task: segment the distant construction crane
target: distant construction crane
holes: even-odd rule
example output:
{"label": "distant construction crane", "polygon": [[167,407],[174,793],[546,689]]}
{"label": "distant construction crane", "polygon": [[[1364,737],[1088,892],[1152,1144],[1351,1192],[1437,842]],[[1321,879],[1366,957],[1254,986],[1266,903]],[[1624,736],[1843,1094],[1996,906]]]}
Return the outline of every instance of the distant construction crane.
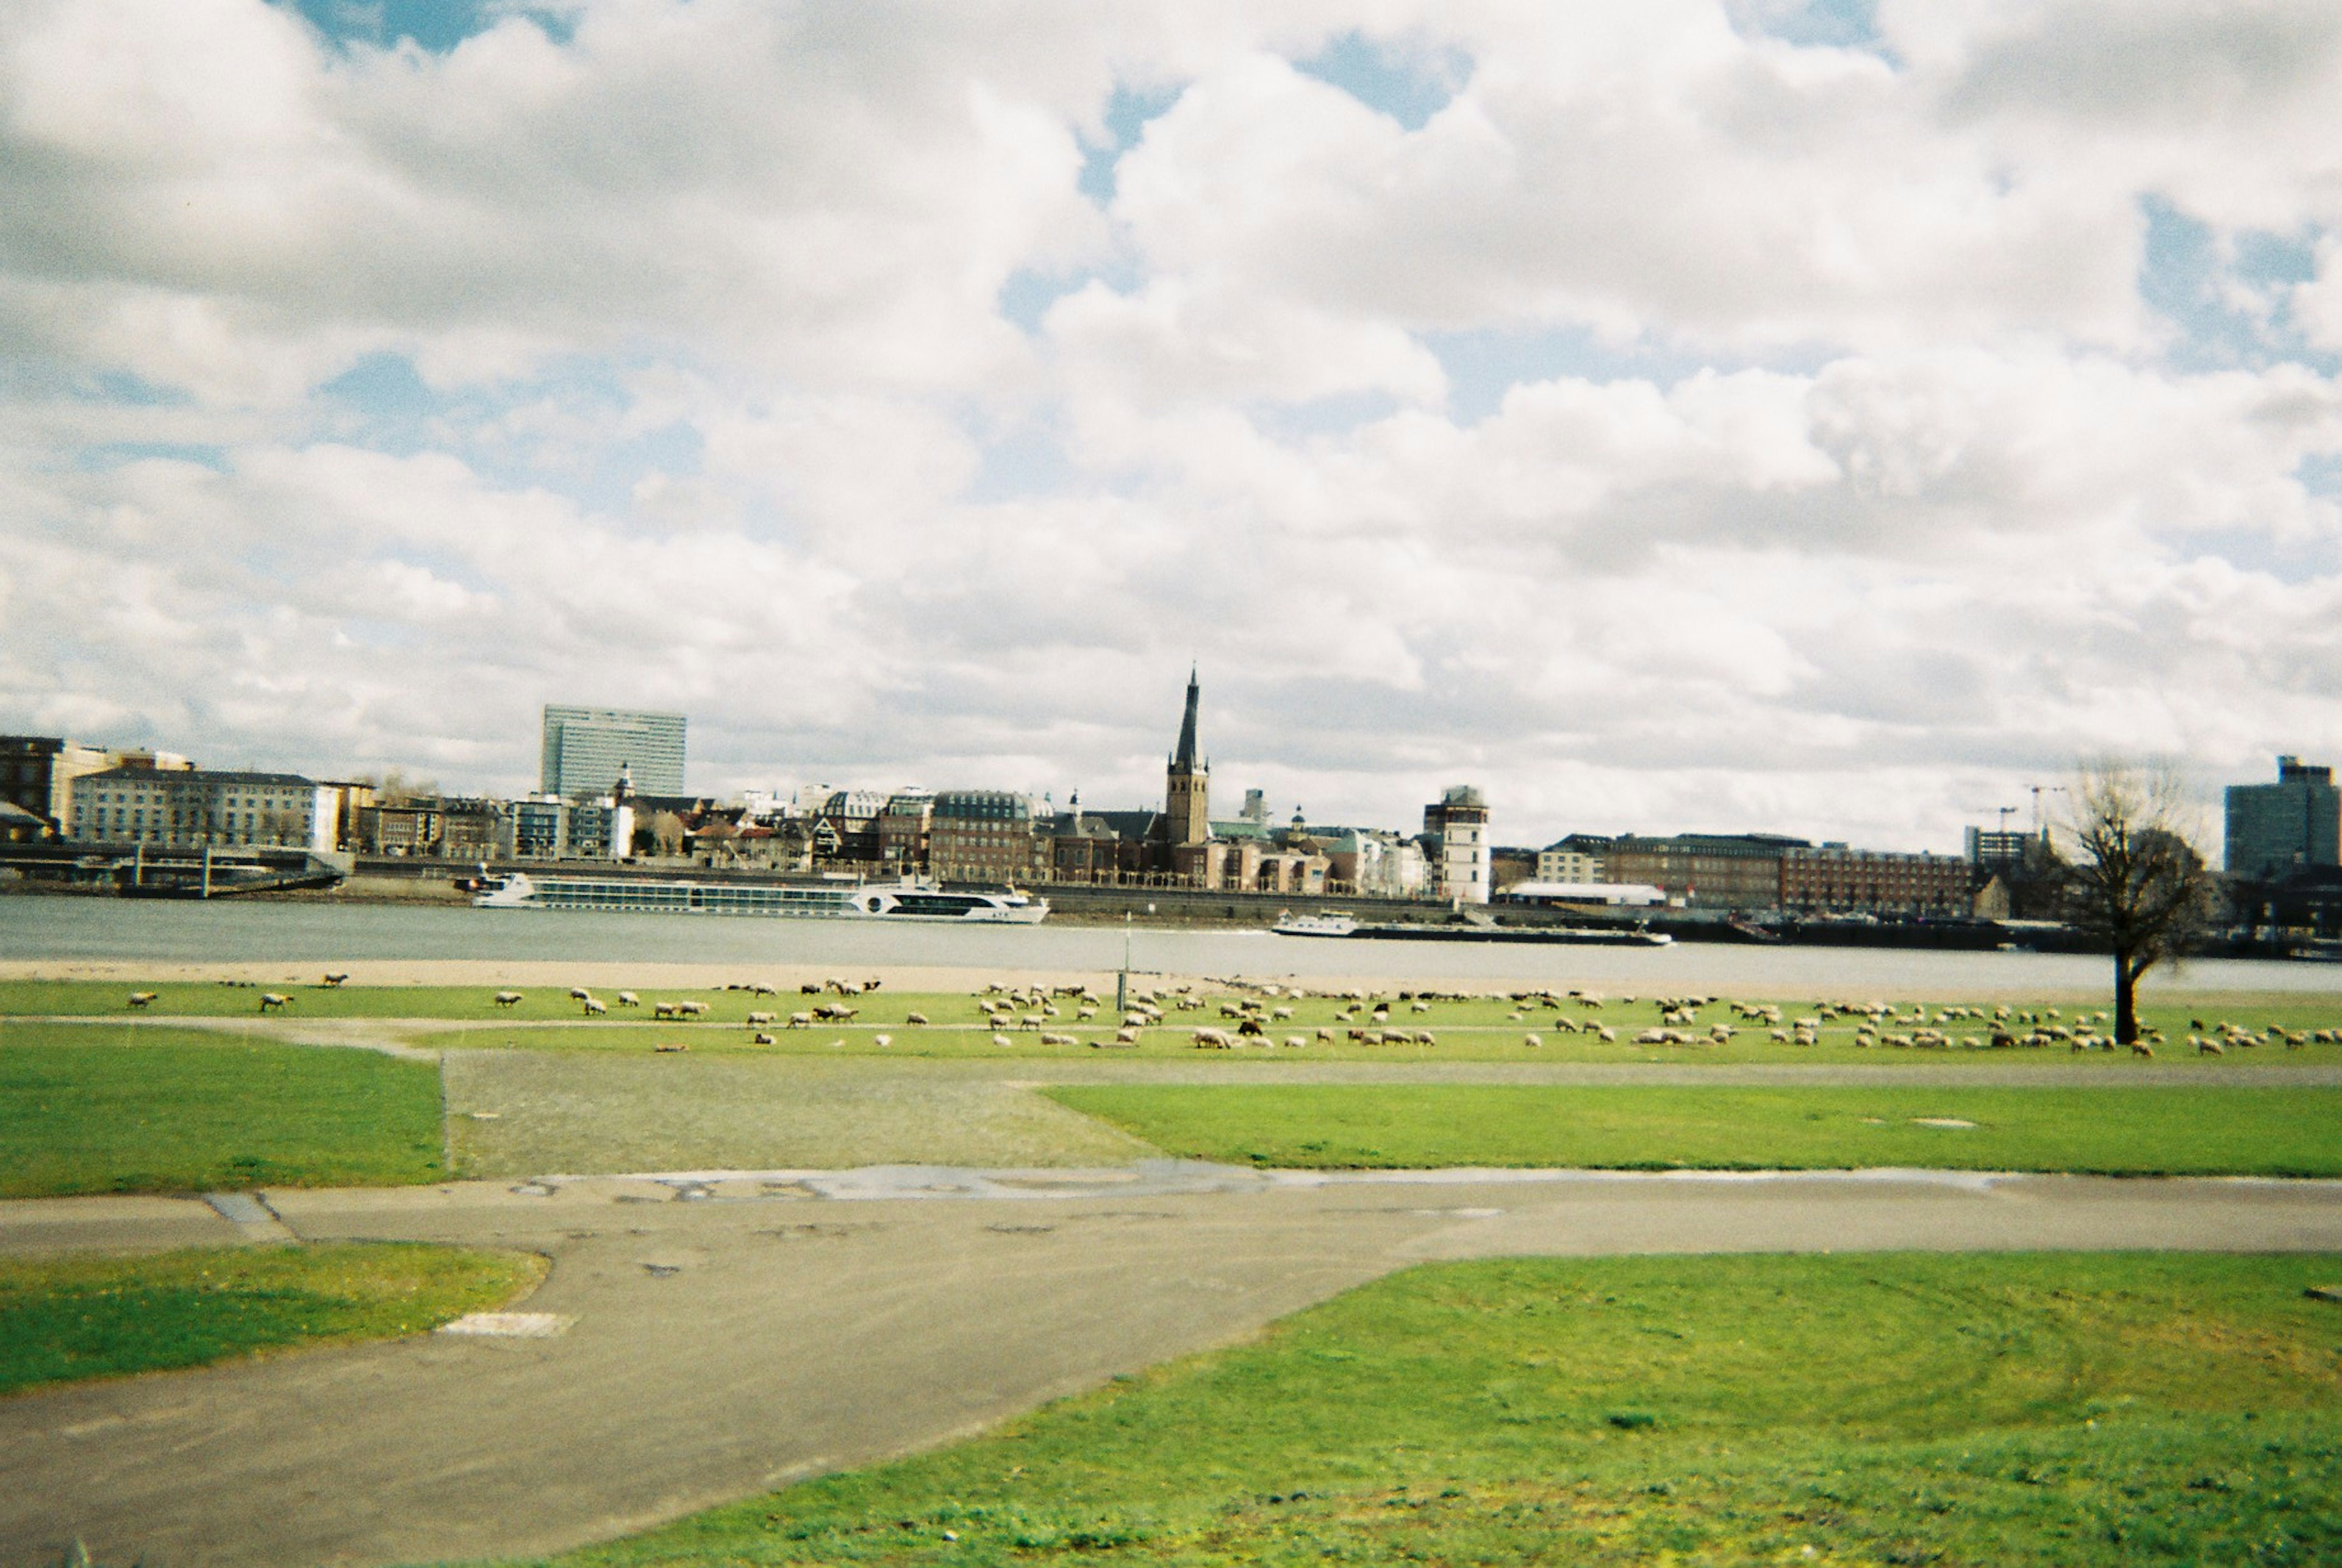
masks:
{"label": "distant construction crane", "polygon": [[2043,785],[2035,784],[2027,785],[2032,795],[2032,831],[2037,838],[2043,831],[2042,796],[2045,793],[2055,794],[2070,793],[2066,785]]}

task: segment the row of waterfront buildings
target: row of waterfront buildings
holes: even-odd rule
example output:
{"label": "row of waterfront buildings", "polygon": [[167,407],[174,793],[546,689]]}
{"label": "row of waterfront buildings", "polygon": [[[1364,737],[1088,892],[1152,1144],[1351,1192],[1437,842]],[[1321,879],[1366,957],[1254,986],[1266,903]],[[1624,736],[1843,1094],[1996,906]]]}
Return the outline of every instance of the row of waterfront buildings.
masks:
{"label": "row of waterfront buildings", "polygon": [[[1458,784],[1425,807],[1420,831],[1272,820],[1258,790],[1232,818],[1211,814],[1210,766],[1198,747],[1200,689],[1192,672],[1160,809],[1096,810],[996,789],[866,791],[815,786],[721,802],[685,791],[686,722],[681,714],[557,705],[544,708],[539,791],[515,799],[416,794],[368,782],[202,768],[166,752],[109,749],[56,737],[0,736],[0,838],[52,838],[95,849],[289,848],[465,863],[620,861],[979,884],[1065,884],[1265,893],[1306,897],[1381,896],[1481,904],[1492,902],[1903,917],[2011,914],[2010,896],[2048,856],[2043,834],[1971,829],[1962,855],[1877,851],[1767,834],[1573,834],[1541,850],[1498,848],[1482,793]],[[2228,790],[2227,858],[2231,875],[2253,884],[2316,881],[2342,851],[2342,798],[2327,770],[2281,757],[2277,783]],[[2342,871],[2330,877],[2342,913]]]}

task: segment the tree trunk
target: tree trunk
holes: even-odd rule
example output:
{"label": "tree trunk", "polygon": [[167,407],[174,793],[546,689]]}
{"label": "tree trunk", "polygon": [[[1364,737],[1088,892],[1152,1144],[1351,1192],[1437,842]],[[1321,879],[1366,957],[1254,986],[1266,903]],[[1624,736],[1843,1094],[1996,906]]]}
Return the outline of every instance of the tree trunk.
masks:
{"label": "tree trunk", "polygon": [[2129,953],[2119,951],[2115,954],[2116,976],[2116,1037],[2117,1044],[2127,1045],[2137,1040],[2138,1031],[2136,1014],[2135,992],[2138,972],[2134,968]]}

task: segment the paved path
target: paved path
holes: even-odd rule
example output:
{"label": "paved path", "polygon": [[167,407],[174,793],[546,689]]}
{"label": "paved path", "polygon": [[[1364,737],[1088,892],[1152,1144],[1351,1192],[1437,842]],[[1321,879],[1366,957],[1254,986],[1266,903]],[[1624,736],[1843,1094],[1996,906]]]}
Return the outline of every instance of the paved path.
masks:
{"label": "paved path", "polygon": [[[545,1552],[630,1530],[815,1473],[941,1442],[1106,1377],[1233,1339],[1336,1292],[1420,1260],[1517,1253],[1918,1248],[2192,1248],[2342,1251],[2342,1183],[1871,1173],[1767,1177],[1516,1173],[1276,1174],[1167,1163],[1114,1171],[983,1173],[931,1169],[631,1178],[261,1193],[275,1223],[304,1239],[410,1238],[536,1248],[555,1267],[526,1308],[572,1321],[552,1339],[418,1338],[76,1387],[0,1401],[0,1563],[51,1565],[78,1535],[99,1561],[162,1565],[375,1563]],[[105,1197],[0,1203],[0,1252],[235,1243],[266,1230],[235,1203]]]}

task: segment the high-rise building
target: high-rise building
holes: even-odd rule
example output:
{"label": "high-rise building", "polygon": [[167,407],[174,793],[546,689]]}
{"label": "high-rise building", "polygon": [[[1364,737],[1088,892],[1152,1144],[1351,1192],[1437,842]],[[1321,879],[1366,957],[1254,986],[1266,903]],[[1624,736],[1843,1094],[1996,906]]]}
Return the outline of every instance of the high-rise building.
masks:
{"label": "high-rise building", "polygon": [[2257,880],[2281,875],[2297,866],[2333,866],[2342,862],[2342,790],[2335,785],[2330,766],[2305,764],[2290,754],[2277,757],[2278,781],[2272,784],[2230,785],[2225,792],[2225,864],[2229,875]]}
{"label": "high-rise building", "polygon": [[543,710],[540,794],[568,798],[607,795],[624,772],[636,794],[677,797],[685,794],[686,717],[680,714],[547,704]]}
{"label": "high-rise building", "polygon": [[1212,837],[1209,812],[1209,764],[1197,757],[1199,683],[1193,668],[1186,690],[1184,717],[1176,750],[1166,769],[1166,828],[1168,844],[1174,847],[1203,844]]}

